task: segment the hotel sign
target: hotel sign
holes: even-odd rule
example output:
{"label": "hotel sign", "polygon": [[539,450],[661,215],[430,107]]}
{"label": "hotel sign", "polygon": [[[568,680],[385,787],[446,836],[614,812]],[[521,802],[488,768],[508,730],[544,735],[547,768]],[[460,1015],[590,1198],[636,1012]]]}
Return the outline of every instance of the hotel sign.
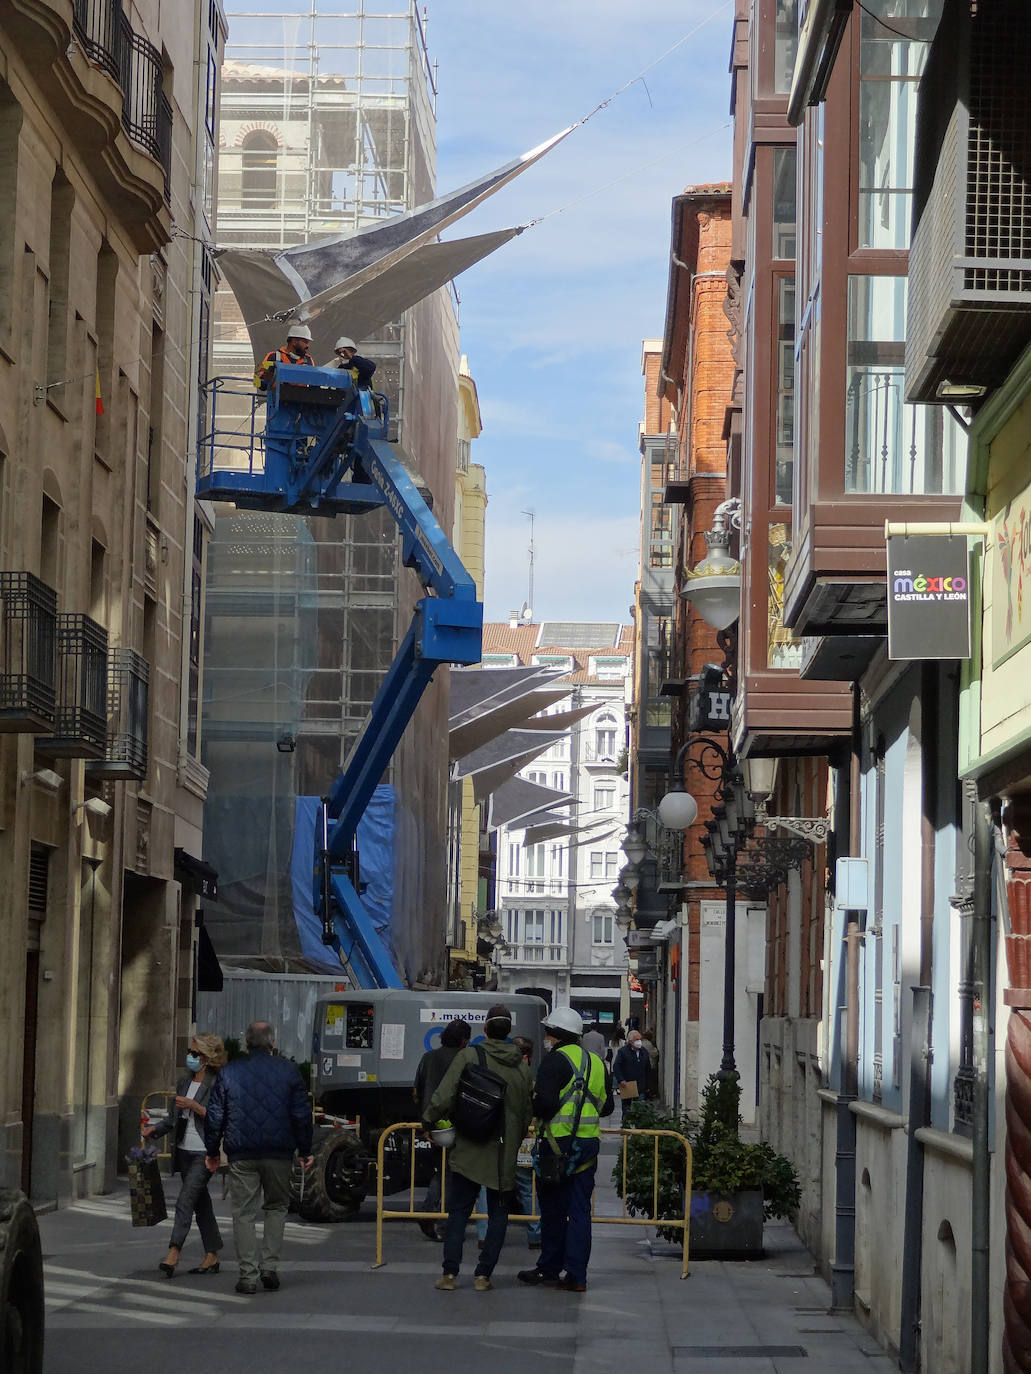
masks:
{"label": "hotel sign", "polygon": [[887,540],[888,657],[895,660],[954,659],[969,658],[971,650],[970,592],[970,562],[967,535],[908,535],[890,535]]}
{"label": "hotel sign", "polygon": [[986,552],[988,571],[985,590],[991,594],[992,652],[993,667],[997,666],[1031,640],[1031,488],[1026,488],[994,518]]}

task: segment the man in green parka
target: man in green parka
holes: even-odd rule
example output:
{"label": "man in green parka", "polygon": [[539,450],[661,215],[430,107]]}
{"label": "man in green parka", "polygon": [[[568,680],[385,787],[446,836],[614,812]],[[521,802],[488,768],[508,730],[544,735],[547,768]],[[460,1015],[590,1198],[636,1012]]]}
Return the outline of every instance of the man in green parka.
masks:
{"label": "man in green parka", "polygon": [[[443,1273],[435,1286],[445,1291],[453,1290],[460,1270],[465,1230],[481,1187],[486,1188],[489,1225],[475,1271],[474,1289],[487,1292],[492,1286],[490,1277],[500,1257],[508,1222],[508,1196],[515,1186],[516,1157],[532,1118],[532,1076],[519,1048],[507,1040],[512,1024],[511,1012],[501,1003],[490,1008],[484,1027],[486,1039],[482,1042],[487,1067],[505,1080],[504,1119],[499,1136],[484,1143],[469,1139],[456,1129],[456,1140],[446,1159],[449,1167],[446,1185],[447,1218],[443,1254]],[[451,1120],[460,1074],[467,1065],[479,1062],[476,1047],[469,1045],[455,1056],[446,1074],[423,1111],[422,1125],[427,1134],[440,1120]]]}

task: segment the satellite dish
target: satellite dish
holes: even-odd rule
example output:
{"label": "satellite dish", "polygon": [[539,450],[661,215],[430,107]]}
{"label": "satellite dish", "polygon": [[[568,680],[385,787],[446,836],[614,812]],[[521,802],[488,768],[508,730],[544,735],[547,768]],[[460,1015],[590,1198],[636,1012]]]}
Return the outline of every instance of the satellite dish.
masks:
{"label": "satellite dish", "polygon": [[525,622],[531,622],[533,618],[533,611],[525,600],[520,611],[520,618]]}

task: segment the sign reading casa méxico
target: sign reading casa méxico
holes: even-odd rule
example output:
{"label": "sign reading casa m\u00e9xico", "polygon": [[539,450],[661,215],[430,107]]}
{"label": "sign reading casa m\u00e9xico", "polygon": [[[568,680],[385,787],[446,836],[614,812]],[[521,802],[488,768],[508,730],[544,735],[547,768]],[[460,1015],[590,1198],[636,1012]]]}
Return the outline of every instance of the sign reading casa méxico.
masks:
{"label": "sign reading casa m\u00e9xico", "polygon": [[970,566],[968,540],[965,535],[890,535],[887,540],[888,655],[890,659],[966,659],[971,653],[970,587]]}
{"label": "sign reading casa m\u00e9xico", "polygon": [[994,518],[986,552],[988,567],[986,585],[991,588],[992,666],[997,666],[1031,640],[1031,488],[1026,488]]}

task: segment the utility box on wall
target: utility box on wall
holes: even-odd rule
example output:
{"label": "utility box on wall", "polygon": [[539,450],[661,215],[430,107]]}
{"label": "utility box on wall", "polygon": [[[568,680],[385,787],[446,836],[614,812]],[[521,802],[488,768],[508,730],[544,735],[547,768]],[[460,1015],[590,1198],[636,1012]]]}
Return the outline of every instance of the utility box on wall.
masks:
{"label": "utility box on wall", "polygon": [[865,858],[842,857],[837,859],[835,867],[835,907],[840,910],[859,911],[865,913],[869,907],[869,860]]}

